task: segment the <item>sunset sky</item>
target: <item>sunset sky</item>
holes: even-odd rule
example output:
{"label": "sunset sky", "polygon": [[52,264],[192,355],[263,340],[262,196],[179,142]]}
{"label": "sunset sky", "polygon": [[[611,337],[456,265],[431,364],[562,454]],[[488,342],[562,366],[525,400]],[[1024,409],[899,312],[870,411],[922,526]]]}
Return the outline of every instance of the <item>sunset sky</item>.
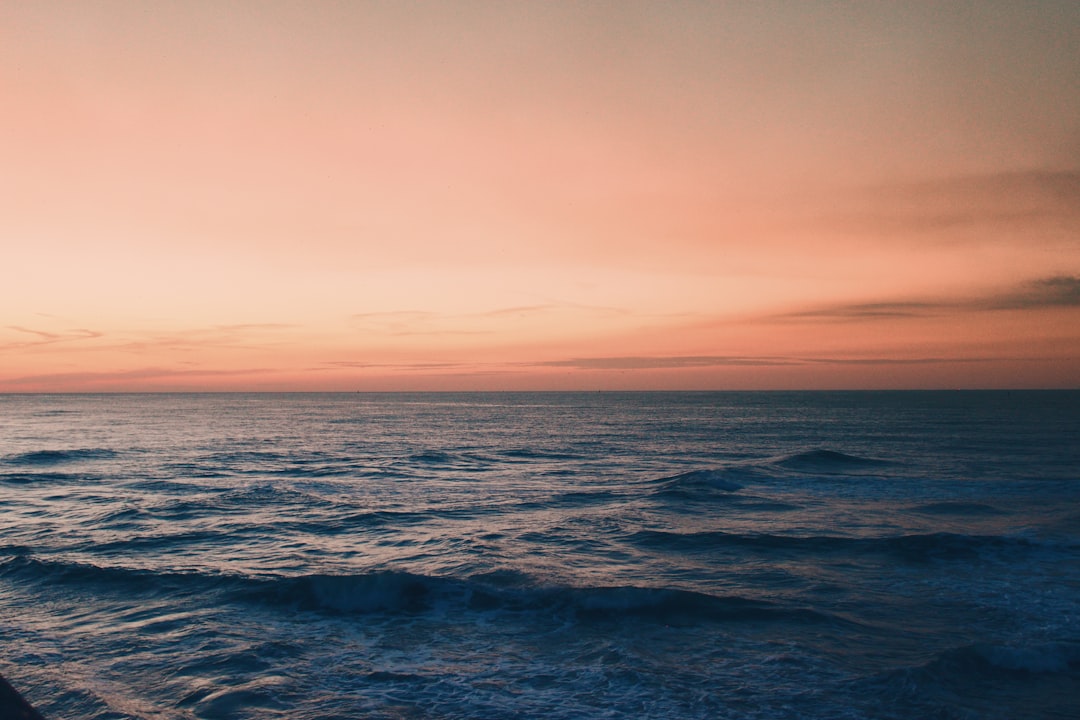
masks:
{"label": "sunset sky", "polygon": [[352,2],[35,2],[0,2],[0,391],[885,388],[1080,386],[1080,2]]}

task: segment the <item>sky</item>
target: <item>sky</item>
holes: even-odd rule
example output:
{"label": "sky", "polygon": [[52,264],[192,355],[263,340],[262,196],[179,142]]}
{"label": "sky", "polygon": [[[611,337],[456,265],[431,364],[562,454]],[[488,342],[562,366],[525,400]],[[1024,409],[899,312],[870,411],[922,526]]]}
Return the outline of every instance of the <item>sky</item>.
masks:
{"label": "sky", "polygon": [[1080,388],[1080,2],[1010,0],[919,2],[336,2],[42,1],[0,4],[0,392],[985,388]]}

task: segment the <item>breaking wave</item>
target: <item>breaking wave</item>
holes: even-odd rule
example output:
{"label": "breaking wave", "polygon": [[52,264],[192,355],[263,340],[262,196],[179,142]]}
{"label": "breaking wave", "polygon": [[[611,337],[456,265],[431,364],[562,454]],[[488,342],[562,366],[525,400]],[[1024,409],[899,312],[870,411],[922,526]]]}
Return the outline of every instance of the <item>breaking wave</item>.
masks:
{"label": "breaking wave", "polygon": [[240,602],[292,607],[299,610],[343,614],[414,615],[428,613],[494,612],[551,614],[584,622],[632,620],[670,624],[708,622],[849,623],[839,617],[813,609],[736,596],[719,596],[682,589],[627,586],[591,586],[579,587],[545,584],[529,577],[496,572],[461,578],[422,575],[395,571],[375,571],[362,574],[281,576],[268,578],[157,571],[39,559],[28,555],[16,554],[0,564],[0,576],[55,586],[76,586],[102,593],[116,593],[134,601],[134,596],[208,597]]}

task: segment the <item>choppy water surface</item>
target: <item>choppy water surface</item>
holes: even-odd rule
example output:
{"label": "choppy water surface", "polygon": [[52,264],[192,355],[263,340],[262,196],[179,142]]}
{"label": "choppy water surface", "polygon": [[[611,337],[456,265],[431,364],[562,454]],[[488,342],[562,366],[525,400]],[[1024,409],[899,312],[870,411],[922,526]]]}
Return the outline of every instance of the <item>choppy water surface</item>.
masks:
{"label": "choppy water surface", "polygon": [[1080,680],[1080,392],[445,394],[0,396],[0,671],[49,717],[68,718],[1076,718]]}

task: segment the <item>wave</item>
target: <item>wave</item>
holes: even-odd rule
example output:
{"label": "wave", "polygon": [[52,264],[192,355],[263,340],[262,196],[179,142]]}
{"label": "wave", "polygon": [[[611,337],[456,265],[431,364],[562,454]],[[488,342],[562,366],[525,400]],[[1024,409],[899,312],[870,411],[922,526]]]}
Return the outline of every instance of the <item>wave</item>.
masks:
{"label": "wave", "polygon": [[680,491],[713,490],[725,492],[732,492],[742,489],[744,486],[734,481],[733,477],[737,471],[722,469],[699,469],[657,479],[651,482],[661,484],[661,491]]}
{"label": "wave", "polygon": [[631,542],[651,549],[682,552],[722,550],[726,549],[792,553],[823,554],[838,553],[881,554],[912,562],[924,562],[932,560],[967,559],[977,558],[984,550],[1029,549],[1036,546],[1032,541],[1018,537],[971,535],[948,533],[918,534],[870,538],[835,536],[796,536],[768,534],[743,534],[714,531],[687,533],[652,530],[642,530],[630,536]]}
{"label": "wave", "polygon": [[455,454],[442,451],[430,450],[426,450],[407,456],[409,462],[425,465],[451,465],[460,463],[464,459]]}
{"label": "wave", "polygon": [[110,459],[119,455],[116,451],[103,448],[87,448],[83,449],[61,450],[40,450],[8,456],[4,461],[8,464],[15,465],[38,466],[49,465],[86,460]]}
{"label": "wave", "polygon": [[622,493],[604,490],[597,491],[575,491],[556,494],[546,498],[528,501],[513,505],[516,511],[528,511],[567,508],[587,507],[592,506],[618,503],[627,500],[628,496]]}
{"label": "wave", "polygon": [[169,463],[166,467],[179,476],[188,477],[209,478],[251,475],[257,476],[312,477],[345,476],[356,475],[370,468],[351,457],[335,457],[322,454],[294,454],[272,451],[242,451],[209,454],[193,461]]}
{"label": "wave", "polygon": [[389,528],[395,530],[408,526],[421,524],[437,517],[443,519],[452,514],[448,512],[441,512],[437,515],[430,512],[416,511],[367,510],[344,512],[313,519],[283,520],[274,525],[278,531],[296,532],[322,536],[336,535],[354,532],[361,529]]}
{"label": "wave", "polygon": [[871,458],[862,457],[828,449],[814,449],[785,456],[771,464],[785,469],[803,472],[820,472],[830,474],[840,474],[889,465],[888,461]]}
{"label": "wave", "polygon": [[354,462],[340,462],[336,463],[307,464],[301,463],[297,465],[283,468],[277,468],[260,474],[288,477],[303,478],[335,477],[342,476],[355,476],[366,472],[369,468],[362,464]]}
{"label": "wave", "polygon": [[415,467],[438,469],[461,467],[474,471],[486,470],[493,462],[477,455],[459,454],[435,450],[425,450],[393,458],[375,459],[344,454],[322,453],[292,453],[272,451],[250,451],[244,450],[209,455],[187,462],[170,463],[167,468],[180,475],[190,477],[266,476],[298,478],[383,476],[394,477],[411,477]]}
{"label": "wave", "polygon": [[490,582],[483,574],[466,578],[437,577],[390,571],[354,575],[315,575],[276,580],[271,586],[260,588],[252,599],[292,605],[301,609],[344,614],[417,614],[435,612],[458,614],[464,612],[537,613],[588,622],[623,621],[630,619],[667,624],[707,622],[769,622],[814,623],[847,622],[827,614],[804,608],[791,608],[775,603],[732,596],[716,596],[684,589],[619,586],[576,587]]}
{"label": "wave", "polygon": [[685,589],[626,586],[595,586],[577,587],[539,583],[529,576],[502,572],[484,573],[462,578],[423,575],[385,570],[356,574],[253,577],[101,566],[68,561],[40,559],[8,549],[16,554],[0,564],[0,578],[44,585],[54,591],[60,585],[74,585],[105,593],[117,593],[133,601],[146,596],[171,598],[205,596],[210,599],[341,615],[415,615],[429,613],[526,613],[590,623],[629,620],[670,624],[710,622],[777,622],[801,624],[851,623],[834,615],[807,608],[786,606],[775,602],[732,596],[717,596]]}
{"label": "wave", "polygon": [[7,472],[0,474],[0,483],[14,485],[25,485],[76,482],[83,482],[98,478],[79,473],[47,472]]}
{"label": "wave", "polygon": [[25,584],[36,583],[50,587],[61,585],[73,585],[107,591],[114,591],[126,594],[135,593],[156,595],[186,593],[205,584],[209,576],[192,573],[177,573],[119,567],[102,566],[63,560],[40,559],[17,548],[5,548],[10,557],[0,564],[0,578],[9,578]]}
{"label": "wave", "polygon": [[[857,682],[859,693],[889,696],[895,704],[911,705],[912,715],[955,717],[1074,717],[1077,693],[1080,689],[1080,642],[1072,641],[1036,642],[1024,645],[972,644],[939,652],[921,665],[894,669]],[[962,708],[970,712],[956,714]]]}
{"label": "wave", "polygon": [[857,456],[831,450],[818,449],[785,456],[762,464],[737,465],[720,468],[698,469],[649,481],[657,486],[657,494],[689,499],[700,499],[704,496],[717,496],[742,490],[747,483],[770,482],[791,472],[831,475],[850,475],[854,473],[864,473],[870,469],[891,464],[887,461]]}
{"label": "wave", "polygon": [[699,469],[646,481],[655,487],[651,494],[660,499],[672,501],[705,501],[730,500],[736,492],[743,489],[747,481],[752,481],[760,478],[761,473],[754,468],[734,467],[733,468]]}
{"label": "wave", "polygon": [[502,450],[496,450],[491,454],[503,460],[517,461],[540,460],[579,460],[584,458],[585,456],[579,454],[531,448],[510,448]]}
{"label": "wave", "polygon": [[1054,674],[1080,671],[1080,642],[1048,642],[1025,646],[983,645],[975,645],[959,650],[960,654],[969,653],[974,655],[979,661],[987,663],[991,667],[1003,670],[1036,674]]}
{"label": "wave", "polygon": [[879,698],[896,713],[888,717],[986,718],[1011,717],[1042,718],[1076,717],[1076,699],[1080,690],[1080,642],[1067,640],[1008,645],[980,643],[947,649],[936,653],[917,665],[894,668],[852,681],[844,693],[853,697]]}
{"label": "wave", "polygon": [[1009,512],[986,504],[973,502],[951,501],[931,503],[910,507],[909,511],[923,514],[940,515],[978,516],[1005,515]]}

